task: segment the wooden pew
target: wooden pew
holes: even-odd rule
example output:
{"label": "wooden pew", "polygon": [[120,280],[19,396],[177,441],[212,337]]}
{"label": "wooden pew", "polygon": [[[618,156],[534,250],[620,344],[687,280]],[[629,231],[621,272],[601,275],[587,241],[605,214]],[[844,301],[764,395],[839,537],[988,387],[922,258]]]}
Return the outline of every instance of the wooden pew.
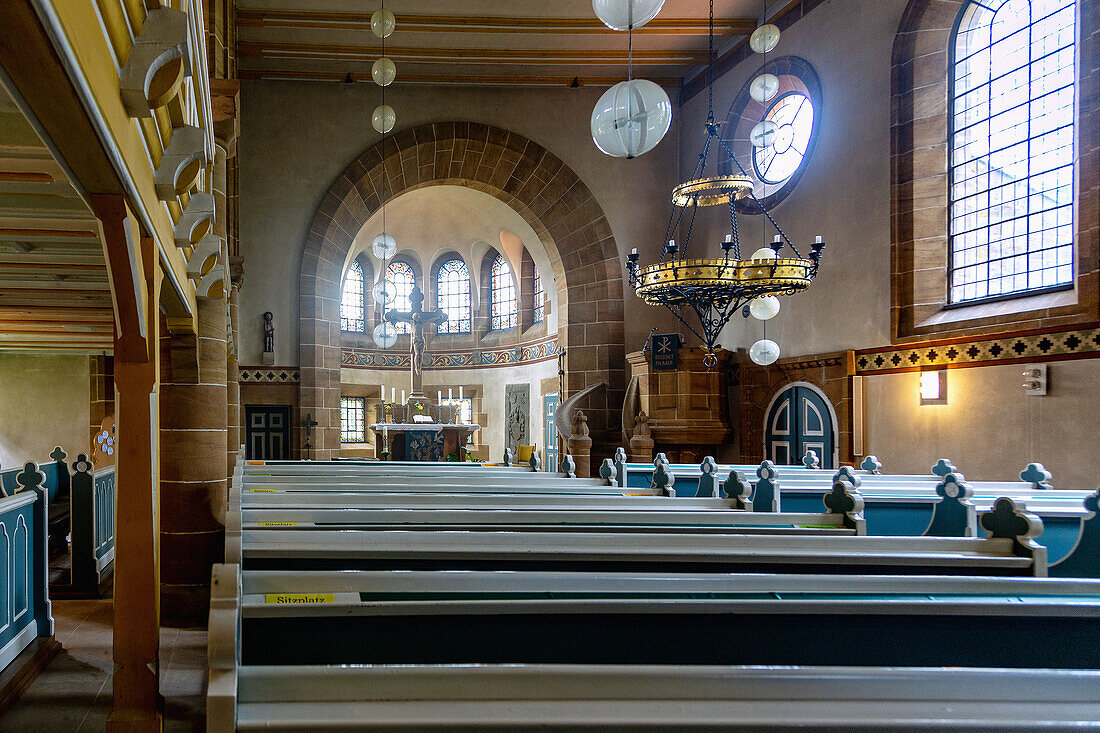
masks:
{"label": "wooden pew", "polygon": [[[280,526],[241,530],[240,547],[227,532],[227,562],[241,561],[246,569],[497,569],[530,570],[548,569],[676,572],[740,572],[1016,575],[1046,575],[1045,549],[1031,539],[1043,530],[1040,520],[1021,511],[1011,500],[1004,499],[982,520],[994,536],[987,538],[934,538],[803,535],[776,528],[770,533],[746,534],[734,527],[727,533],[685,533],[673,527],[633,532],[614,531],[536,532],[521,529],[472,531],[418,531],[390,529],[346,529],[323,531]],[[854,515],[862,509],[859,496],[839,485],[830,496],[832,511]]]}
{"label": "wooden pew", "polygon": [[[1032,579],[698,575],[679,576],[551,573],[244,573],[235,564],[214,567],[209,632],[208,731],[354,729],[369,725],[391,729],[452,730],[511,728],[666,730],[670,729],[893,730],[912,728],[964,731],[1038,725],[1072,726],[1097,719],[1100,652],[1100,590],[1095,583]],[[969,616],[1000,630],[994,640],[959,620]]]}
{"label": "wooden pew", "polygon": [[[50,454],[50,459],[36,464],[46,477],[43,485],[47,492],[49,509],[48,527],[49,531],[49,550],[51,558],[62,556],[67,552],[67,539],[70,523],[70,474],[65,461],[67,456],[61,447],[57,445]],[[20,489],[16,478],[25,468],[21,466],[5,471],[0,471],[0,492],[5,492],[10,495]]]}
{"label": "wooden pew", "polygon": [[0,605],[0,672],[12,666],[19,670],[18,674],[3,676],[9,681],[0,690],[0,711],[15,698],[56,654],[60,646],[53,638],[54,628],[48,589],[49,556],[48,545],[48,496],[47,475],[34,462],[27,462],[0,490],[0,590],[4,597]]}
{"label": "wooden pew", "polygon": [[113,571],[115,532],[115,465],[96,469],[86,455],[81,454],[73,465],[72,494],[72,560],[69,586],[56,588],[56,597],[104,597],[108,591]]}

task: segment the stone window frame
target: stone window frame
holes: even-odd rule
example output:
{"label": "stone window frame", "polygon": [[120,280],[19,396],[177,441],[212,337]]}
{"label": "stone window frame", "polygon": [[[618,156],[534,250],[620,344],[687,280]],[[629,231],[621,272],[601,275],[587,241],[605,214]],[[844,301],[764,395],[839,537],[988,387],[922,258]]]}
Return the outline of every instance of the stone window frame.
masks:
{"label": "stone window frame", "polygon": [[891,164],[891,339],[895,343],[921,340],[928,337],[972,335],[1090,322],[1100,319],[1100,99],[1100,4],[1078,1],[1078,107],[1076,160],[1078,182],[1075,217],[1075,280],[1074,289],[948,307],[948,183],[950,50],[959,16],[969,0],[910,0],[895,36],[892,58]]}

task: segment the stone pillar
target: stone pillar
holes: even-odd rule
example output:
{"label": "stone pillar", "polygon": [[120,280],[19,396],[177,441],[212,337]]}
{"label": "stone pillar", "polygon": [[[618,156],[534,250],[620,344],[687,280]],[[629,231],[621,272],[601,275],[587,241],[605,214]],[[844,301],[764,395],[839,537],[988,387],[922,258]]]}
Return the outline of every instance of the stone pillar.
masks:
{"label": "stone pillar", "polygon": [[630,462],[652,463],[654,455],[654,441],[651,434],[648,415],[643,411],[636,415],[634,431],[629,443]]}
{"label": "stone pillar", "polygon": [[576,468],[576,475],[580,478],[591,478],[591,451],[593,442],[589,435],[589,429],[587,423],[588,418],[580,409],[573,416],[573,425],[572,434],[567,441],[568,454],[573,457]]}
{"label": "stone pillar", "polygon": [[178,334],[167,339],[169,365],[163,376],[161,438],[162,544],[161,587],[165,625],[201,625],[208,614],[211,565],[224,558],[224,517],[227,501],[225,461],[227,450],[227,397],[226,302],[223,297],[198,299],[197,334]]}
{"label": "stone pillar", "polygon": [[234,470],[238,452],[242,441],[241,432],[239,370],[238,354],[239,346],[238,309],[239,287],[235,282],[231,287],[228,305],[229,311],[229,334],[233,347],[228,353],[227,366],[227,476],[231,477]]}

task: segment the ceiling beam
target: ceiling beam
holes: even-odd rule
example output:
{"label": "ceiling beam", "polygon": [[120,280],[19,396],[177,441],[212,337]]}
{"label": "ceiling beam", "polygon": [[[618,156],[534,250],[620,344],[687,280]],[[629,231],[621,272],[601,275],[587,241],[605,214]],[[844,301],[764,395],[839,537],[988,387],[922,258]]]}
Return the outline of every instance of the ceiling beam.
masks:
{"label": "ceiling beam", "polygon": [[[482,75],[404,74],[397,79],[402,84],[504,86],[549,87],[609,87],[626,80],[625,76],[606,77],[602,76],[554,76]],[[370,73],[348,73],[336,71],[318,71],[274,69],[241,69],[238,77],[242,79],[258,79],[343,82],[373,82]],[[647,79],[667,88],[678,88],[681,79],[673,77],[647,77]]]}
{"label": "ceiling beam", "polygon": [[33,293],[39,294],[43,291],[87,291],[95,293],[110,293],[110,286],[106,279],[93,281],[57,280],[26,280],[0,279],[0,298],[9,295],[25,295]]}
{"label": "ceiling beam", "polygon": [[[448,64],[571,65],[607,65],[626,64],[628,57],[627,49],[520,49],[387,47],[386,56],[396,61]],[[237,58],[286,59],[362,62],[373,62],[381,56],[378,46],[260,42],[239,42]],[[699,64],[706,61],[706,51],[668,49],[670,50],[633,50],[633,62],[635,66]]]}
{"label": "ceiling beam", "polygon": [[[399,14],[397,18],[398,28],[402,32],[485,33],[502,33],[564,35],[613,35],[617,33],[608,28],[596,17],[572,18],[550,17],[503,17]],[[306,11],[248,10],[239,9],[236,14],[237,26],[242,27],[355,31],[370,31],[370,13],[311,12]],[[708,18],[697,18],[656,18],[633,32],[639,35],[708,35]],[[757,24],[756,18],[715,18],[715,32],[720,35],[738,35],[751,33]]]}

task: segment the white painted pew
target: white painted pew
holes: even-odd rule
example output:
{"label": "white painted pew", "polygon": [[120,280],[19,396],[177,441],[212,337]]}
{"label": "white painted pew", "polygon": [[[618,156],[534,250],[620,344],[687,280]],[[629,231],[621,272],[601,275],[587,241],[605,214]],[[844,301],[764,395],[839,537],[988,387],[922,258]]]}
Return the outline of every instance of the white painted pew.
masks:
{"label": "white painted pew", "polygon": [[[689,611],[752,636],[754,623],[780,621],[785,614],[817,613],[826,625],[853,612],[875,614],[896,624],[933,616],[1034,621],[1062,618],[1083,628],[1100,617],[1097,584],[1036,579],[900,578],[801,576],[674,576],[547,573],[245,573],[243,584],[238,566],[215,566],[209,629],[207,728],[211,733],[257,730],[484,730],[488,728],[670,730],[981,730],[1078,729],[1100,720],[1100,674],[1089,670],[879,667],[533,663],[495,664],[252,664],[241,655],[255,623],[332,618],[349,622],[394,614],[413,619],[423,613],[446,634],[447,617],[467,612],[497,614],[506,606],[536,622],[542,613],[605,614],[612,610],[668,616],[670,627],[684,612],[686,594]],[[831,642],[806,651],[826,662],[830,650],[859,649],[859,641],[821,632]],[[900,646],[926,643],[919,635],[895,634]],[[1002,650],[1014,642],[1010,637],[977,641]],[[315,602],[278,602],[278,596],[313,595]],[[1043,645],[1027,645],[1041,655]],[[295,637],[309,644],[308,633]]]}

